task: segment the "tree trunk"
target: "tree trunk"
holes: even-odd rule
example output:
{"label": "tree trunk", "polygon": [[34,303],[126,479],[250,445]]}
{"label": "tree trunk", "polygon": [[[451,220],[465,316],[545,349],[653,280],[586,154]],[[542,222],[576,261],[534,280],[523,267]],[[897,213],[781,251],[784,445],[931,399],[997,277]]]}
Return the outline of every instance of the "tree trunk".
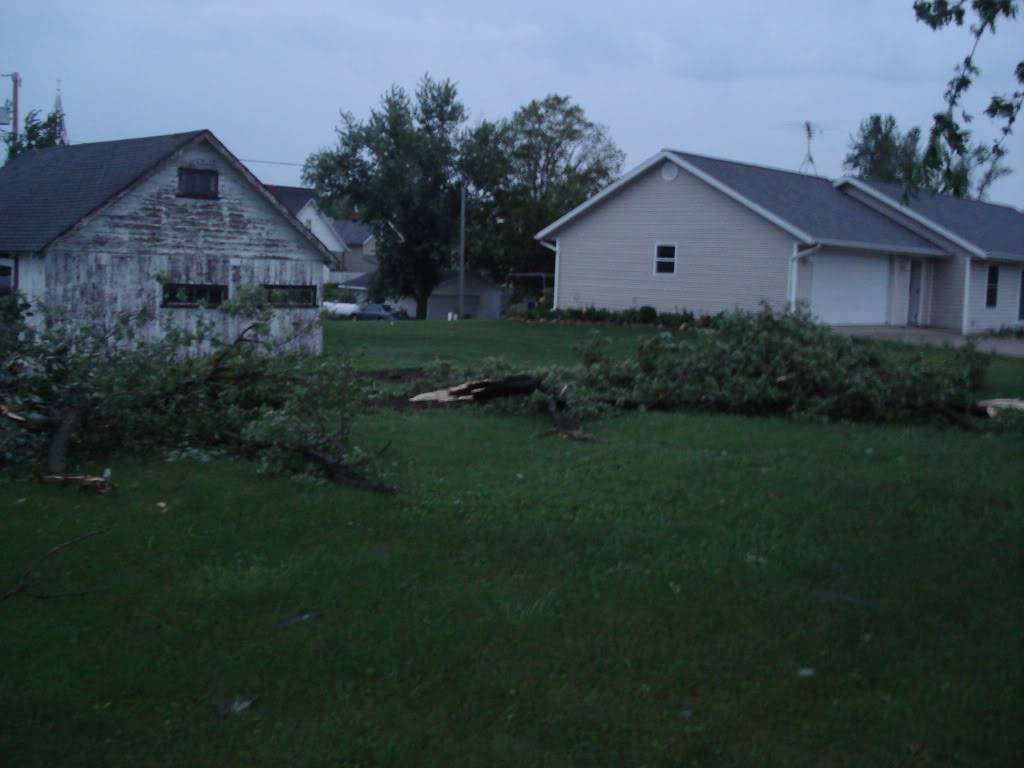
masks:
{"label": "tree trunk", "polygon": [[425,320],[427,317],[427,310],[429,298],[429,293],[425,296],[419,295],[416,296],[416,319],[421,320]]}
{"label": "tree trunk", "polygon": [[58,428],[51,438],[48,455],[47,470],[49,474],[62,474],[66,471],[67,459],[67,453],[70,441],[78,426],[79,418],[79,410],[75,408],[62,415]]}

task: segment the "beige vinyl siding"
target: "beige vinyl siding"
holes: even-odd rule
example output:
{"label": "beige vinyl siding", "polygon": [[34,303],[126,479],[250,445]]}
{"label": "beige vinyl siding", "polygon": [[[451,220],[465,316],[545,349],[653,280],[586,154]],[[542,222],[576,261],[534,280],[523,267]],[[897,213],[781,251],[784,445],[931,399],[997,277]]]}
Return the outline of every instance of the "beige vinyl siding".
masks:
{"label": "beige vinyl siding", "polygon": [[934,260],[932,264],[930,325],[960,331],[962,325],[965,270],[965,258],[958,256],[948,260]]}
{"label": "beige vinyl siding", "polygon": [[[974,261],[972,265],[969,305],[968,333],[975,333],[1007,326],[1019,326],[1023,324],[1018,318],[1021,284],[1021,265],[1012,263],[988,262]],[[997,307],[986,307],[986,297],[988,269],[990,265],[999,267]]]}
{"label": "beige vinyl siding", "polygon": [[[682,169],[671,182],[662,177],[660,164],[575,220],[556,235],[559,248],[558,305],[564,307],[594,306],[619,309],[650,304],[660,311],[690,310],[699,313],[712,313],[736,307],[753,310],[763,298],[776,308],[785,307],[790,256],[793,252],[794,238]],[[655,274],[655,249],[658,244],[676,244],[676,274]]]}

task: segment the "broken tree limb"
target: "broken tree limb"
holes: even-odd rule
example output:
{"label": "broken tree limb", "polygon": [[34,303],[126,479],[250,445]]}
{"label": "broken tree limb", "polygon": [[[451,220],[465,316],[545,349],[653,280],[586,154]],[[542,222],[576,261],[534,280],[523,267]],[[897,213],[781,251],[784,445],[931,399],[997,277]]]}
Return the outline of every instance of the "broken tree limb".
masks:
{"label": "broken tree limb", "polygon": [[420,394],[410,398],[409,403],[419,403],[482,402],[503,397],[530,395],[541,387],[541,379],[533,375],[523,374],[505,377],[498,379],[493,378],[468,381],[455,386]]}
{"label": "broken tree limb", "polygon": [[[223,436],[237,445],[241,450],[255,452],[272,448],[296,452],[308,461],[318,465],[324,470],[326,475],[332,482],[378,493],[392,495],[398,492],[397,486],[372,480],[354,470],[353,466],[358,466],[366,462],[350,466],[340,458],[326,453],[310,445],[301,445],[295,446],[273,441],[261,441],[248,439],[237,433],[225,432]],[[377,454],[383,453],[388,447],[390,443]]]}
{"label": "broken tree limb", "polygon": [[70,597],[78,597],[86,595],[88,591],[82,591],[51,593],[38,592],[32,589],[29,584],[29,579],[33,571],[38,568],[49,559],[61,551],[88,539],[94,537],[108,533],[110,528],[92,531],[68,541],[62,543],[52,548],[42,555],[29,569],[25,571],[16,585],[0,595],[0,603],[19,595],[42,600]]}
{"label": "broken tree limb", "polygon": [[81,490],[86,490],[101,494],[106,494],[118,486],[105,477],[88,475],[71,475],[59,473],[44,474],[40,479],[43,483],[55,485],[69,485],[76,486]]}
{"label": "broken tree limb", "polygon": [[990,418],[995,418],[1003,411],[1020,411],[1024,412],[1024,399],[1010,398],[997,398],[980,401],[977,406],[984,409]]}

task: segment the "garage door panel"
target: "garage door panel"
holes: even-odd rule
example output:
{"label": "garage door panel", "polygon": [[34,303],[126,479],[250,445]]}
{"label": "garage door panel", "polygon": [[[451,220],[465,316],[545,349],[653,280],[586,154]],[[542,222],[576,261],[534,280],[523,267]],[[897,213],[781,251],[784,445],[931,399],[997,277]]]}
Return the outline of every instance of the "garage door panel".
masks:
{"label": "garage door panel", "polygon": [[887,322],[889,294],[889,258],[884,256],[841,254],[825,254],[815,257],[812,282],[812,312],[822,321],[834,324],[883,324]]}

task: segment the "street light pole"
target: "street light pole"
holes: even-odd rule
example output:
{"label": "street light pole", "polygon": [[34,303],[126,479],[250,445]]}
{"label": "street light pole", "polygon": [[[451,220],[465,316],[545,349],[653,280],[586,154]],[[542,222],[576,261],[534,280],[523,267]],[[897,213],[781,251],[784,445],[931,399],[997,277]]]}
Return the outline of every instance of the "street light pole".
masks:
{"label": "street light pole", "polygon": [[13,72],[0,75],[12,78],[12,88],[13,92],[12,105],[12,116],[13,120],[12,125],[12,146],[16,145],[18,137],[18,125],[19,88],[21,84],[21,78],[18,72]]}
{"label": "street light pole", "polygon": [[465,266],[465,223],[466,201],[466,177],[464,173],[460,172],[460,228],[459,251],[459,285],[458,320],[464,319]]}

